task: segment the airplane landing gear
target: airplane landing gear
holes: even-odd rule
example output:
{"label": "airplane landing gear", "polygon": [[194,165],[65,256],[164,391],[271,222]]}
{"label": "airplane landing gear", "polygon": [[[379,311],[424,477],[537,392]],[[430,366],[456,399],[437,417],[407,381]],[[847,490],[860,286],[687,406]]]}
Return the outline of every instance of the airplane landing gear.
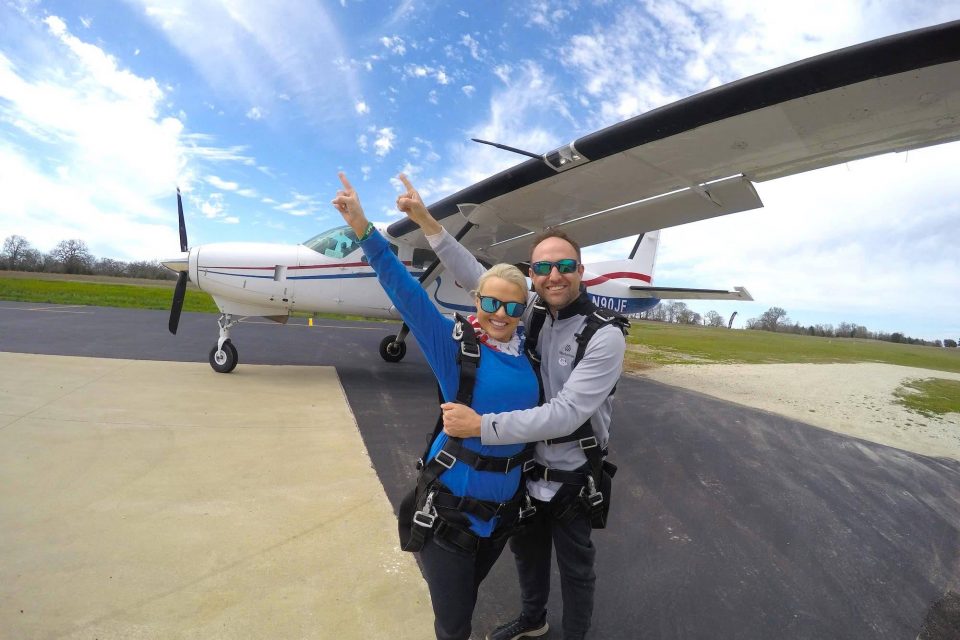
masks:
{"label": "airplane landing gear", "polygon": [[210,351],[209,356],[209,363],[214,370],[219,373],[229,373],[235,368],[238,362],[238,353],[236,348],[228,338],[221,347],[214,346]]}
{"label": "airplane landing gear", "polygon": [[388,362],[399,362],[405,356],[406,350],[405,342],[399,342],[396,335],[389,335],[382,340],[379,347],[379,352],[382,358]]}
{"label": "airplane landing gear", "polygon": [[219,331],[220,335],[216,346],[212,348],[209,354],[209,363],[214,370],[219,373],[228,373],[233,371],[238,363],[238,352],[229,337],[229,330],[239,322],[239,320],[235,320],[231,314],[221,314],[218,320]]}
{"label": "airplane landing gear", "polygon": [[408,326],[404,323],[397,335],[390,335],[385,337],[381,342],[379,346],[379,352],[382,358],[387,362],[398,362],[403,359],[406,353],[406,348],[405,339],[409,332]]}

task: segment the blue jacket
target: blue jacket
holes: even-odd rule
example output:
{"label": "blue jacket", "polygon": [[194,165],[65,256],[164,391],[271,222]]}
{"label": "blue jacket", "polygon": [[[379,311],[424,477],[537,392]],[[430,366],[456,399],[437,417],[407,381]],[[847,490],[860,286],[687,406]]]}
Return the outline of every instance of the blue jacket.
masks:
{"label": "blue jacket", "polygon": [[[442,315],[430,299],[428,294],[412,276],[393,253],[383,236],[375,231],[361,245],[382,286],[404,319],[421,348],[439,383],[445,401],[455,401],[459,383],[459,370],[456,359],[460,344],[452,338],[453,320]],[[534,407],[539,403],[538,379],[525,355],[512,356],[481,344],[481,357],[475,381],[472,408],[480,414],[503,412]],[[458,463],[438,478],[453,494],[500,502],[508,501],[516,494],[520,480],[520,468],[505,473],[476,471],[467,465]],[[524,444],[482,445],[479,436],[463,440],[465,447],[484,456],[508,457],[518,453],[524,448]],[[486,522],[466,513],[471,523],[471,528],[478,536],[489,537],[496,526],[498,517]],[[448,438],[442,430],[431,444],[430,457],[434,456]]]}

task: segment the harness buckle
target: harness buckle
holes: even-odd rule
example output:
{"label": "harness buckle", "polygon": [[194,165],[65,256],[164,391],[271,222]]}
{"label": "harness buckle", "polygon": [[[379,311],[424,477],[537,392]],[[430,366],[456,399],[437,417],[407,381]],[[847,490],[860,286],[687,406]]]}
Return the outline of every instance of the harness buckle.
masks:
{"label": "harness buckle", "polygon": [[426,499],[423,509],[415,512],[413,516],[413,523],[427,529],[432,529],[437,516],[436,510],[433,507],[433,500],[436,492],[431,492]]}
{"label": "harness buckle", "polygon": [[[435,456],[434,460],[447,469],[451,469],[457,461],[456,457],[442,449]],[[445,458],[441,457],[445,455]]]}
{"label": "harness buckle", "polygon": [[460,341],[460,351],[462,355],[471,358],[479,358],[480,354],[480,350],[479,343],[474,343],[475,350],[472,351],[468,349],[468,345],[467,341]]}
{"label": "harness buckle", "polygon": [[524,499],[524,504],[520,507],[519,512],[519,516],[518,520],[521,521],[535,514],[537,509],[532,503],[530,496],[526,495]]}
{"label": "harness buckle", "polygon": [[460,322],[454,322],[453,331],[452,336],[454,340],[458,341],[458,342],[462,340],[463,332],[462,327]]}
{"label": "harness buckle", "polygon": [[579,445],[582,450],[593,448],[598,446],[598,442],[595,436],[590,436],[583,438],[579,439]]}
{"label": "harness buckle", "polygon": [[602,504],[604,498],[602,492],[597,491],[594,479],[591,475],[587,475],[587,484],[581,491],[581,496],[584,497],[591,508],[595,508]]}
{"label": "harness buckle", "polygon": [[535,468],[536,461],[532,458],[523,463],[522,469],[522,473],[527,474]]}
{"label": "harness buckle", "polygon": [[424,466],[424,462],[423,458],[418,458],[415,464],[415,469],[418,471],[422,470]]}

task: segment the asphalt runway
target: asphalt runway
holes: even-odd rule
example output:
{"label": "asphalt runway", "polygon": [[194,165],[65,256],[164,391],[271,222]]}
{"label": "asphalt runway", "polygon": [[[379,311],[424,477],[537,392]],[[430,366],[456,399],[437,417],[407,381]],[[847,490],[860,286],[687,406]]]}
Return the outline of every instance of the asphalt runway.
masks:
{"label": "asphalt runway", "polygon": [[[918,455],[840,435],[788,419],[639,378],[625,377],[618,388],[610,457],[619,466],[609,529],[596,532],[598,591],[592,638],[895,639],[916,638],[932,604],[949,590],[960,591],[960,462]],[[412,340],[405,361],[388,365],[376,354],[379,341],[399,325],[321,320],[317,326],[244,323],[231,330],[241,364],[335,365],[375,468],[394,509],[414,478],[413,464],[437,415],[434,380]],[[218,335],[213,315],[183,313],[178,337],[166,332],[167,312],[0,302],[0,351],[136,359],[204,362]],[[515,572],[508,550],[483,585],[475,619],[476,638],[519,609]],[[549,614],[553,638],[560,638],[559,578],[555,571]]]}

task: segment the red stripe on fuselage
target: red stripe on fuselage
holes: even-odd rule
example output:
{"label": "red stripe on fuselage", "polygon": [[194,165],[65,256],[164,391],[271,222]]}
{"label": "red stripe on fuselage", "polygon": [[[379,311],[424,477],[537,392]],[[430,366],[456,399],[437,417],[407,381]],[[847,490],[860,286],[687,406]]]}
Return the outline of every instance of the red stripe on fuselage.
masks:
{"label": "red stripe on fuselage", "polygon": [[[285,267],[290,270],[311,269],[342,267],[368,267],[369,264],[362,262],[355,262],[351,263],[340,263],[294,266]],[[233,269],[242,270],[267,270],[271,271],[275,270],[276,266],[264,267],[240,266],[221,266],[203,265],[199,268]],[[404,265],[409,266],[413,263],[409,261],[403,261]]]}
{"label": "red stripe on fuselage", "polygon": [[634,279],[643,281],[649,284],[652,283],[652,278],[648,275],[632,272],[613,272],[611,273],[603,274],[592,279],[583,281],[583,284],[588,287],[600,284],[608,281],[612,279]]}

